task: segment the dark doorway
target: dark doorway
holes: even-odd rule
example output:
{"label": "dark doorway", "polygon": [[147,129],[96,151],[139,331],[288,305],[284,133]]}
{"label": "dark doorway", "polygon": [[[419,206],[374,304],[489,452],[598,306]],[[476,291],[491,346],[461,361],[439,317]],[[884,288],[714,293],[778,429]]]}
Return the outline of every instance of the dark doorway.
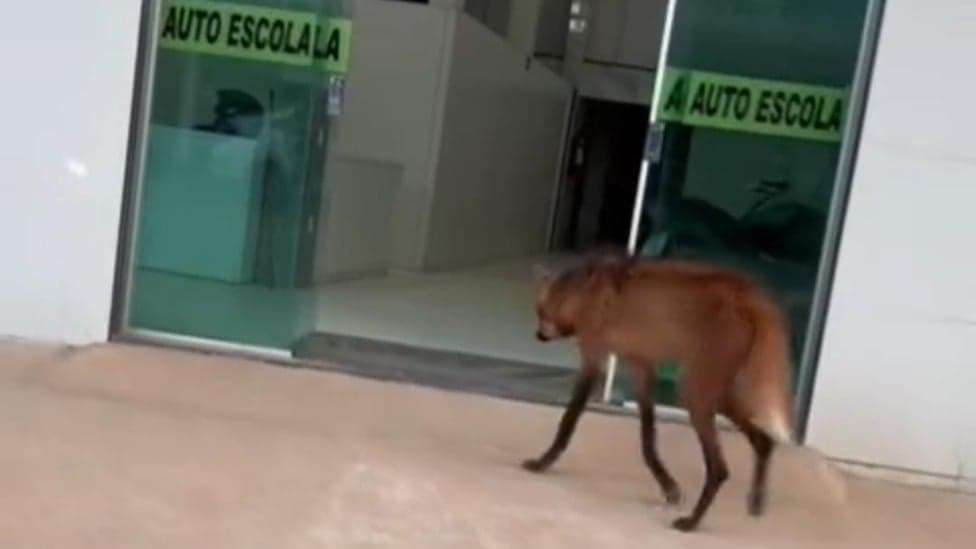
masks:
{"label": "dark doorway", "polygon": [[641,163],[649,110],[648,106],[583,98],[578,105],[578,117],[571,143],[571,153],[558,212],[554,248],[560,251],[581,251],[600,246],[624,247],[628,240]]}

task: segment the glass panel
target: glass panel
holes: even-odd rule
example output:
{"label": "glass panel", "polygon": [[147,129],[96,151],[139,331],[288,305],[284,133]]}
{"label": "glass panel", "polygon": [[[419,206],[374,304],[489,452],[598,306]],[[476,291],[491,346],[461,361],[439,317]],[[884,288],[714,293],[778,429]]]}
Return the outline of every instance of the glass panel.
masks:
{"label": "glass panel", "polygon": [[311,283],[316,232],[325,173],[325,153],[329,132],[329,117],[339,104],[350,34],[342,1],[299,0],[194,1],[168,0],[161,6],[157,28],[158,38],[143,176],[140,186],[129,315],[130,327],[257,346],[288,349],[314,325],[315,303],[306,289]]}
{"label": "glass panel", "polygon": [[[572,377],[578,361],[570,344],[543,345],[534,339],[533,266],[549,261],[549,219],[554,218],[573,93],[569,81],[543,64],[527,60],[526,52],[463,10],[401,2],[362,1],[356,4],[354,57],[348,83],[350,93],[330,149],[329,211],[323,233],[318,285],[321,312],[316,335],[303,350],[307,358],[352,364],[372,373],[480,390],[565,395],[561,380]],[[585,226],[574,238],[560,238],[559,252],[574,253],[574,244],[616,238],[626,243],[627,231],[614,223],[632,212],[635,177],[619,177],[617,158],[639,165],[646,113],[594,101],[582,108],[580,128],[573,130],[577,152],[572,175],[588,193],[565,201],[570,226]],[[614,147],[613,138],[637,133],[636,147]],[[519,12],[530,20],[535,9]]]}
{"label": "glass panel", "polygon": [[[743,0],[729,3],[710,0],[677,0],[658,113],[664,127],[659,149],[653,151],[637,240],[637,252],[648,257],[694,258],[729,265],[754,275],[778,296],[791,321],[794,368],[798,365],[806,331],[840,148],[845,99],[852,83],[866,9],[866,0]],[[659,403],[676,402],[676,365],[670,365],[661,372],[658,388]],[[619,402],[632,399],[629,376],[618,376],[612,397]]]}

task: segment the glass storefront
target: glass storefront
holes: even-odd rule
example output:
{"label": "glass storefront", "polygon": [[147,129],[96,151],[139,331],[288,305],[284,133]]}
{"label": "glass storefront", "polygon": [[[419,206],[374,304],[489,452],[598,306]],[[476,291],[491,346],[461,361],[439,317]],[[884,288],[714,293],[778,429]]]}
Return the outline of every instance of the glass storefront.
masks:
{"label": "glass storefront", "polygon": [[350,28],[340,0],[258,0],[215,2],[167,0],[155,5],[155,64],[151,68],[150,103],[138,197],[127,316],[129,328],[273,349],[289,349],[313,322],[314,301],[307,294],[320,201],[326,181],[325,149],[330,131],[330,111],[339,100],[348,54]]}
{"label": "glass storefront", "polygon": [[[439,362],[445,371],[474,373],[491,382],[497,371],[546,369],[548,377],[571,376],[575,361],[572,346],[543,346],[533,339],[531,298],[534,263],[546,257],[573,91],[565,76],[527,59],[508,39],[463,10],[414,2],[337,0],[157,0],[154,5],[147,116],[141,126],[145,152],[131,210],[131,248],[121,330],[134,335],[207,346],[222,342],[257,350],[277,349],[304,361],[341,363],[401,359],[409,349],[424,351],[424,363]],[[369,360],[335,353],[362,346]]]}
{"label": "glass storefront", "polygon": [[[753,275],[778,296],[791,321],[794,371],[798,368],[808,326],[838,164],[851,89],[860,48],[868,0],[746,0],[726,3],[707,0],[673,0],[670,36],[656,93],[656,115],[648,145],[649,169],[637,226],[636,253],[645,257],[698,259],[728,265]],[[658,402],[675,403],[677,365],[668,365],[658,378]],[[614,398],[618,402],[631,399],[630,376],[615,376]]]}
{"label": "glass storefront", "polygon": [[[658,74],[641,186],[634,186],[648,106],[583,95],[573,75],[526,59],[510,39],[464,12],[420,3],[347,0],[145,0],[153,13],[135,174],[129,206],[128,247],[119,329],[130,334],[280,351],[304,360],[364,364],[372,373],[559,402],[578,362],[572,344],[543,345],[533,340],[533,267],[559,262],[601,242],[623,245],[629,228],[635,252],[648,257],[694,258],[731,265],[755,275],[779,296],[792,320],[794,364],[801,362],[825,241],[869,0],[671,0],[660,67],[647,67],[646,78]],[[676,365],[668,365],[658,380],[659,403],[676,403]],[[633,396],[629,375],[613,375],[607,395],[613,404],[625,404]],[[652,48],[656,56],[663,15],[650,13]],[[603,26],[621,22],[604,14]],[[354,11],[355,61],[351,55]]]}

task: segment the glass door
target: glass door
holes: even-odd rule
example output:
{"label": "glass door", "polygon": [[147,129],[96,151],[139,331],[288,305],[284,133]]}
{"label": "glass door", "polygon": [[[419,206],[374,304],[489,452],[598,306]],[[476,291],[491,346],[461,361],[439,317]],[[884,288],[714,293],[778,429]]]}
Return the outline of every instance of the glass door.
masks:
{"label": "glass door", "polygon": [[[697,259],[731,266],[754,276],[778,296],[792,325],[792,353],[795,371],[800,362],[809,323],[835,185],[868,0],[744,0],[733,2],[706,0],[670,0],[668,28],[658,70],[646,156],[645,175],[632,229],[632,250],[644,257]],[[678,364],[663,367],[657,379],[658,403],[676,404]],[[615,376],[609,399],[624,404],[634,398],[629,375]]]}
{"label": "glass door", "polygon": [[342,0],[164,0],[156,4],[147,108],[142,129],[143,154],[133,213],[132,242],[125,306],[125,329],[288,351],[310,331],[317,312],[311,286],[316,234],[328,173],[325,153],[330,131],[330,119],[341,107],[343,76],[347,68],[351,28]]}

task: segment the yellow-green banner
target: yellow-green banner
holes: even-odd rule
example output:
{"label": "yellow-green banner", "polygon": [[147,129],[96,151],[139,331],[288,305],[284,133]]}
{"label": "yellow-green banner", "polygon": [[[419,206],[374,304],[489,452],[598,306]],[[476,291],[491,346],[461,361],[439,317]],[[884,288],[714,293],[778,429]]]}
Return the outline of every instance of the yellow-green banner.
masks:
{"label": "yellow-green banner", "polygon": [[841,140],[847,97],[846,90],[826,87],[750,78],[708,72],[668,68],[665,74],[658,109],[658,118],[663,121],[678,122],[690,125],[759,134],[788,137],[836,143]]}
{"label": "yellow-green banner", "polygon": [[314,13],[199,0],[166,0],[163,5],[159,28],[159,46],[170,49],[250,60],[312,67],[332,73],[346,73],[348,64],[352,27],[348,19],[319,17]]}

